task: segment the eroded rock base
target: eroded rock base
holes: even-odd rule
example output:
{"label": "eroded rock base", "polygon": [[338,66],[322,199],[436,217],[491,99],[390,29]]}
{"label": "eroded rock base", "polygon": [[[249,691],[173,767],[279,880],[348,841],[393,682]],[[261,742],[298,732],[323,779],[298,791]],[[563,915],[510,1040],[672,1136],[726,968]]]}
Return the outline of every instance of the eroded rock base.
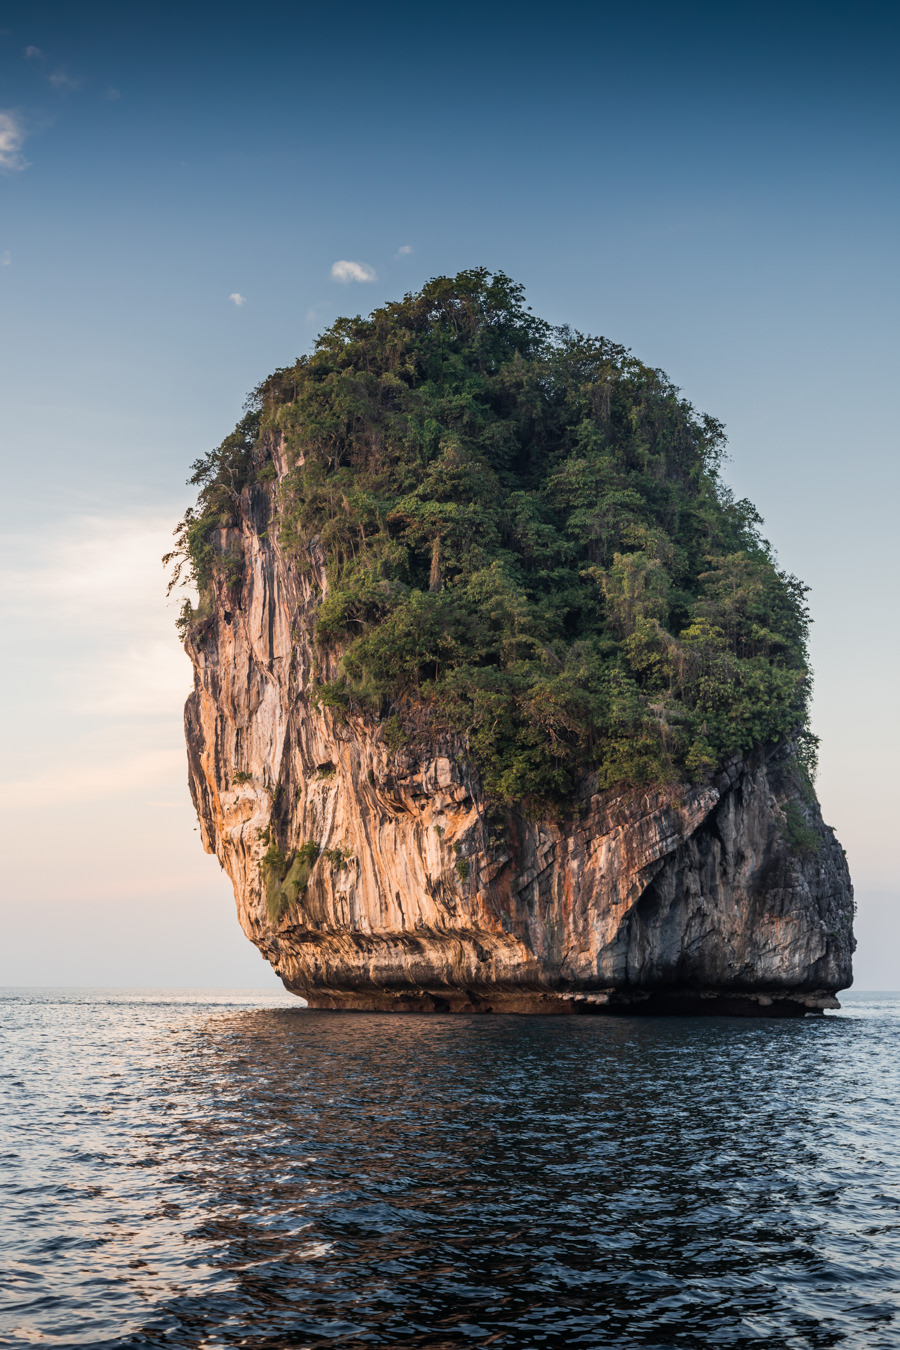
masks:
{"label": "eroded rock base", "polygon": [[435,991],[344,991],[304,993],[301,989],[289,990],[305,998],[312,1010],[355,1012],[485,1015],[530,1015],[723,1016],[778,1018],[818,1015],[841,1008],[838,1000],[825,990],[791,997],[778,993],[723,993],[718,991],[677,989],[634,993],[571,994],[535,991],[492,991],[483,995],[453,990]]}

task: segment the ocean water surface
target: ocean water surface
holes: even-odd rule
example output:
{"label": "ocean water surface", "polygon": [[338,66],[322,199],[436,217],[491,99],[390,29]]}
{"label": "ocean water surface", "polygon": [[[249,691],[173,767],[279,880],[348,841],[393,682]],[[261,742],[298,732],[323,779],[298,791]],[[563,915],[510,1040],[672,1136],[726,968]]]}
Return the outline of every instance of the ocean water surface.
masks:
{"label": "ocean water surface", "polygon": [[0,991],[0,1347],[301,1347],[529,1350],[533,1347],[700,1348],[900,1347],[900,997],[845,994],[843,1012],[825,1018],[770,1022],[738,1019],[440,1017],[319,1014],[280,994],[29,989]]}

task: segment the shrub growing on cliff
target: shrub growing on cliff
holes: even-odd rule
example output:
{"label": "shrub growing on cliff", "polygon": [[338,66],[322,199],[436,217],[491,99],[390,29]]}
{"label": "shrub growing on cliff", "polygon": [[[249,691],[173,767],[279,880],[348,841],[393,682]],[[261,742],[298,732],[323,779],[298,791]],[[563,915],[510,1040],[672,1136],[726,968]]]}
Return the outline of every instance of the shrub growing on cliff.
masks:
{"label": "shrub growing on cliff", "polygon": [[292,470],[278,488],[281,545],[305,568],[313,535],[327,560],[329,589],[318,610],[315,642],[339,656],[338,678],[315,689],[316,700],[340,713],[383,719],[387,742],[462,733],[489,795],[502,801],[565,799],[588,770],[603,784],[658,782],[687,774],[703,778],[731,753],[797,733],[804,726],[808,696],[806,588],[777,567],[750,503],[736,500],[718,477],[725,437],[718,421],[695,411],[666,377],[612,342],[549,326],[526,309],[521,288],[504,275],[476,269],[428,285],[364,318],[340,319],[318,339],[314,351],[260,385],[253,411],[213,455],[193,467],[201,498],[179,527],[178,546],[201,590],[216,569],[216,531],[235,509],[239,489],[266,464],[272,437],[281,437]]}
{"label": "shrub growing on cliff", "polygon": [[784,836],[795,854],[801,856],[814,856],[822,845],[820,835],[808,822],[799,803],[790,800],[783,808],[785,823]]}
{"label": "shrub growing on cliff", "polygon": [[[209,584],[217,567],[234,573],[236,560],[226,554],[214,542],[216,529],[234,523],[238,512],[241,494],[253,466],[253,451],[260,432],[260,412],[255,408],[248,412],[229,436],[206,456],[195,461],[188,484],[199,488],[197,505],[188,508],[174,532],[175,547],[163,557],[163,565],[172,567],[169,585],[169,593],[183,581],[191,581],[201,593]],[[187,624],[183,610],[179,622]]]}
{"label": "shrub growing on cliff", "polygon": [[322,856],[329,863],[333,870],[338,871],[343,870],[352,860],[353,856],[352,851],[341,847],[337,847],[332,849],[326,848],[322,850]]}
{"label": "shrub growing on cliff", "polygon": [[279,874],[279,880],[287,869],[290,860],[276,845],[271,844],[262,858],[262,865]]}

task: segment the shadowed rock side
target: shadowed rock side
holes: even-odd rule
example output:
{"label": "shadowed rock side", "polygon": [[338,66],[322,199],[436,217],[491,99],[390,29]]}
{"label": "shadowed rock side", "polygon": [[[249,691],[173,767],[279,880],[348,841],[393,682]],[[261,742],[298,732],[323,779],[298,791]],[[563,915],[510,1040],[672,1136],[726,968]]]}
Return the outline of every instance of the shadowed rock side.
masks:
{"label": "shadowed rock side", "polygon": [[792,747],[783,744],[732,762],[711,782],[668,789],[586,792],[569,818],[554,824],[490,812],[458,748],[446,743],[428,753],[389,751],[378,727],[310,705],[311,670],[332,674],[309,642],[310,623],[326,582],[314,540],[302,572],[278,549],[273,487],[257,484],[239,499],[240,526],[220,531],[219,548],[238,564],[188,641],[196,683],[185,710],[190,784],[206,850],[215,853],[233,881],[240,924],[289,988],[319,1009],[482,1012],[706,1011],[790,1015],[838,1006],[833,993],[851,984],[853,894],[843,852],[797,772]]}

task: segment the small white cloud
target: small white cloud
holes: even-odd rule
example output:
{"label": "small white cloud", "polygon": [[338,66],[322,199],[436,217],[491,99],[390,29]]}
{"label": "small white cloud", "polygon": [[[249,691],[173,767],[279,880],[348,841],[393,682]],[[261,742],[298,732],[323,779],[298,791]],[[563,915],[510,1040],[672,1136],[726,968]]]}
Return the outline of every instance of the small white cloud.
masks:
{"label": "small white cloud", "polygon": [[24,52],[25,58],[29,60],[44,60],[44,54],[42,50],[36,46],[30,45],[25,47]]}
{"label": "small white cloud", "polygon": [[12,112],[0,112],[0,170],[20,170],[27,167],[27,162],[21,154],[21,147],[25,139],[25,132],[20,122]]}
{"label": "small white cloud", "polygon": [[121,98],[121,94],[119,90],[113,87],[109,87],[105,92],[105,98],[109,101],[117,101]]}
{"label": "small white cloud", "polygon": [[69,76],[65,71],[56,71],[48,76],[48,81],[55,89],[60,90],[75,91],[81,88],[81,81]]}
{"label": "small white cloud", "polygon": [[9,266],[11,263],[11,254],[8,249],[1,252],[0,255],[0,265],[5,266]]}
{"label": "small white cloud", "polygon": [[233,292],[228,297],[231,302],[233,302],[236,307],[241,308],[246,302],[246,297],[237,292]]}
{"label": "small white cloud", "polygon": [[413,247],[407,244],[406,245],[400,246],[395,255],[398,259],[402,257],[407,256],[413,253]]}
{"label": "small white cloud", "polygon": [[367,264],[355,261],[345,260],[338,260],[331,265],[331,277],[344,283],[354,282],[371,282],[377,279],[374,269]]}

